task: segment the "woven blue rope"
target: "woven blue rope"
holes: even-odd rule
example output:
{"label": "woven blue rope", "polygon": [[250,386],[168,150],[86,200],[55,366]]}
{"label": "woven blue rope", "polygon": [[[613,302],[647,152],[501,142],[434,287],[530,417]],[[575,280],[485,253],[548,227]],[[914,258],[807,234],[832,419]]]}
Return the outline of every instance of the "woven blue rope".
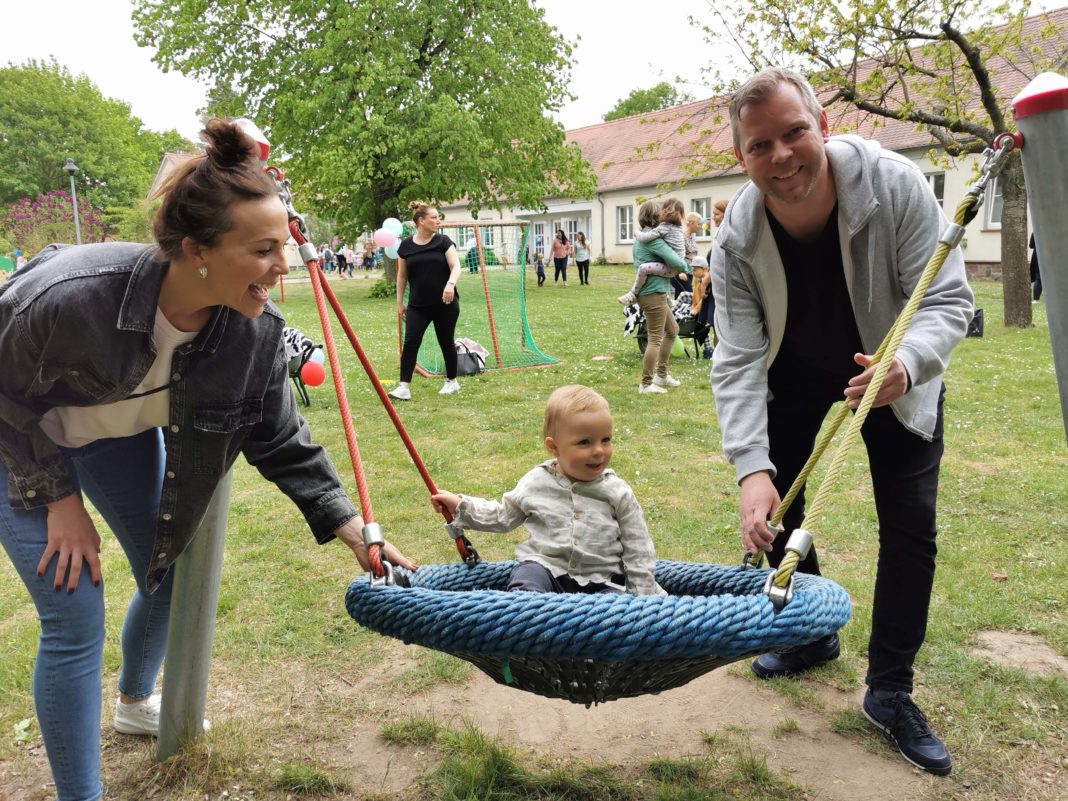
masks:
{"label": "woven blue rope", "polygon": [[412,587],[370,586],[366,578],[354,580],[346,593],[346,608],[360,625],[404,641],[456,654],[476,654],[492,658],[527,657],[542,660],[590,660],[617,662],[713,657],[728,661],[767,650],[810,642],[839,630],[850,619],[851,603],[844,589],[825,578],[796,573],[793,600],[777,614],[762,590],[769,571],[707,564],[658,561],[655,576],[669,596],[550,594],[503,591],[515,562],[480,563],[472,569],[462,564],[431,565],[409,575]]}

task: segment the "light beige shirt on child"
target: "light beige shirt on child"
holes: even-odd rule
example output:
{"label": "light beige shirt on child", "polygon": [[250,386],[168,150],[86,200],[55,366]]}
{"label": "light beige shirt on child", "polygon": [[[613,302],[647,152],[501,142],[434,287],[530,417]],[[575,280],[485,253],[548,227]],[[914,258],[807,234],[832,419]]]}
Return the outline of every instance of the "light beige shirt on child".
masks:
{"label": "light beige shirt on child", "polygon": [[554,459],[537,466],[522,477],[515,488],[498,501],[463,495],[454,519],[461,527],[481,531],[508,532],[522,525],[529,537],[515,549],[516,561],[533,561],[547,568],[555,577],[566,574],[580,584],[607,583],[613,574],[625,574],[627,592],[635,595],[666,594],[654,580],[655,552],[641,508],[628,484],[608,469],[598,479],[588,482],[574,482],[557,469]]}

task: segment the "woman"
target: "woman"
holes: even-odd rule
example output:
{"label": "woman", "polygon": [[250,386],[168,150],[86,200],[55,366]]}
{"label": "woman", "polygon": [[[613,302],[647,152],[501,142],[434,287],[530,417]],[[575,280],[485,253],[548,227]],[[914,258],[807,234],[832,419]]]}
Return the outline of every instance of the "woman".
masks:
{"label": "woman", "polygon": [[[416,364],[417,356],[425,331],[432,322],[445,364],[446,380],[439,394],[450,395],[461,388],[457,381],[457,356],[454,341],[456,325],[460,310],[456,284],[461,268],[455,245],[448,236],[438,233],[440,218],[437,208],[421,201],[409,203],[416,232],[403,240],[398,248],[397,271],[397,314],[406,322],[400,368],[400,383],[388,394],[395,399],[410,400],[410,384]],[[407,309],[404,302],[405,289],[410,285]]]}
{"label": "woman", "polygon": [[576,233],[576,240],[574,252],[576,266],[577,264],[580,280],[580,285],[589,285],[589,267],[590,263],[589,246],[583,232]]}
{"label": "woman", "polygon": [[[283,319],[268,302],[270,290],[288,270],[282,249],[288,236],[287,215],[272,181],[259,169],[256,145],[232,123],[211,119],[204,130],[207,154],[193,158],[170,179],[153,225],[158,246],[118,243],[48,247],[0,289],[0,483],[9,493],[0,503],[0,540],[34,601],[43,628],[33,676],[35,703],[59,801],[91,801],[101,796],[100,761],[101,667],[104,636],[104,597],[99,556],[100,538],[82,500],[91,500],[123,547],[138,585],[124,622],[115,724],[122,733],[157,735],[160,699],[153,691],[166,646],[173,563],[193,538],[217,484],[240,452],[297,504],[319,542],[340,538],[366,569],[368,562],[361,535],[363,525],[324,451],[310,442],[306,424],[296,410],[281,338]],[[389,545],[386,556],[402,565],[411,564]]]}
{"label": "woman", "polygon": [[566,235],[562,229],[557,229],[552,244],[551,253],[554,263],[555,268],[554,283],[558,283],[562,275],[563,278],[563,287],[567,286],[567,277],[566,273],[568,260],[571,254],[571,247]]}
{"label": "woman", "polygon": [[[647,344],[643,358],[642,377],[638,390],[639,394],[664,393],[667,387],[677,387],[681,383],[668,374],[667,367],[673,345],[678,332],[678,325],[672,312],[672,304],[668,297],[671,282],[667,277],[649,274],[638,294],[638,304],[644,313],[647,335]],[[652,262],[660,262],[679,272],[687,272],[687,263],[661,236],[646,242],[636,239],[633,246],[633,261],[635,265]],[[652,229],[658,224],[659,204],[653,200],[644,202],[639,209],[638,220],[640,228],[644,231]]]}

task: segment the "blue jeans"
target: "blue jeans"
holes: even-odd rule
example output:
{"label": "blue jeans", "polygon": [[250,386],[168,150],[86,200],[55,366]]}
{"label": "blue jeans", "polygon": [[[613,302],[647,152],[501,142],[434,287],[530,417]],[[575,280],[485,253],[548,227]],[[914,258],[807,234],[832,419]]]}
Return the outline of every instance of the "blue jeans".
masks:
{"label": "blue jeans", "polygon": [[[104,634],[104,586],[95,587],[85,567],[74,593],[53,589],[58,557],[51,562],[44,576],[39,578],[35,570],[47,544],[47,509],[15,510],[0,497],[0,540],[33,599],[42,626],[33,679],[33,689],[36,711],[56,786],[58,801],[94,801],[101,796],[100,763],[101,671]],[[146,594],[143,583],[155,535],[165,460],[163,437],[158,428],[131,437],[101,440],[77,449],[62,449],[78,490],[95,506],[125,551],[138,586],[127,611],[121,636],[122,662],[118,686],[120,693],[137,698],[151,694],[165,654],[173,571],[154,594]],[[0,461],[0,488],[7,489],[9,475],[8,468]]]}

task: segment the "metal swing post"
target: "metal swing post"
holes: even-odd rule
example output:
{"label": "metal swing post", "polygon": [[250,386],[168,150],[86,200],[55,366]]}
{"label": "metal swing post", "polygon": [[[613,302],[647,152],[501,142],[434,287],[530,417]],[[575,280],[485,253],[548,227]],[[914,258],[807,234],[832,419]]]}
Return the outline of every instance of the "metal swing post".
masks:
{"label": "metal swing post", "polygon": [[1013,100],[1012,109],[1019,131],[1015,136],[1021,155],[1038,259],[1065,431],[1068,437],[1068,266],[1065,255],[1068,251],[1068,226],[1063,218],[1068,204],[1068,126],[1068,78],[1055,73],[1042,73],[1032,80]]}

